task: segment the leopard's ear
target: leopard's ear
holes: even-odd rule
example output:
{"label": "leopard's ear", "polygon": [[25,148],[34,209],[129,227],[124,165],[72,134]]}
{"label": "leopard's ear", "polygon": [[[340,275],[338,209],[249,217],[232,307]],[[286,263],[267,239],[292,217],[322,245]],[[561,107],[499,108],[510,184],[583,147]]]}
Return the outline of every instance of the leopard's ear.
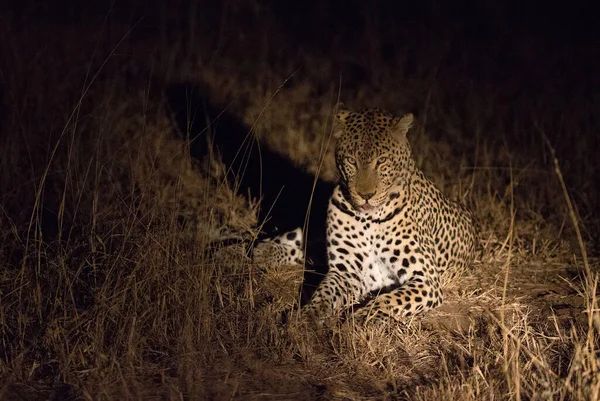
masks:
{"label": "leopard's ear", "polygon": [[394,129],[397,135],[401,137],[405,137],[409,129],[411,128],[414,121],[414,117],[412,113],[408,113],[401,117],[397,117],[394,125]]}
{"label": "leopard's ear", "polygon": [[343,123],[345,123],[348,119],[352,112],[345,107],[343,103],[338,103],[336,107],[336,119]]}
{"label": "leopard's ear", "polygon": [[343,134],[345,126],[352,112],[346,109],[342,103],[338,103],[336,107],[336,112],[335,119],[333,123],[333,135],[335,139],[339,138]]}

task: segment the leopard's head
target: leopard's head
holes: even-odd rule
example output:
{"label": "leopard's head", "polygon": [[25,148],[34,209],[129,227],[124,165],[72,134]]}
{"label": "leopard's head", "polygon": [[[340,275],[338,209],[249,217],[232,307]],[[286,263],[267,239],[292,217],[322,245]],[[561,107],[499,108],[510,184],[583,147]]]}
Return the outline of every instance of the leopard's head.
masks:
{"label": "leopard's head", "polygon": [[337,167],[340,174],[340,182],[349,201],[357,211],[365,211],[374,209],[386,203],[392,192],[402,194],[406,192],[414,169],[414,164],[410,147],[406,135],[413,122],[414,118],[412,114],[407,114],[402,117],[396,117],[386,111],[379,109],[367,109],[356,112],[341,109],[337,112],[334,130],[334,135],[337,139],[335,154]]}

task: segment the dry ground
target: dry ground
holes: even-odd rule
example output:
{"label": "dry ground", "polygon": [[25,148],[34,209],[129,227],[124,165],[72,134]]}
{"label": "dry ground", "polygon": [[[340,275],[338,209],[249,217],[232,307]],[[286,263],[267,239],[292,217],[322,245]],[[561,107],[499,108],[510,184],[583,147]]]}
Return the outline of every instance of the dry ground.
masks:
{"label": "dry ground", "polygon": [[[236,3],[209,26],[178,30],[169,21],[108,18],[73,13],[80,23],[55,22],[16,12],[0,20],[3,59],[0,70],[3,126],[0,147],[0,399],[438,399],[475,400],[510,399],[595,400],[600,398],[600,317],[597,300],[599,259],[595,256],[597,188],[591,184],[599,163],[592,159],[596,128],[583,80],[570,83],[568,100],[560,100],[560,84],[528,93],[526,84],[511,75],[499,85],[462,67],[482,61],[458,45],[446,44],[424,50],[427,38],[396,53],[393,69],[378,45],[378,31],[368,24],[358,53],[315,50],[310,43],[290,46],[284,29],[263,26],[261,2],[250,2],[256,22],[239,22],[251,11]],[[447,276],[444,306],[402,324],[360,327],[351,321],[318,331],[295,324],[302,266],[263,270],[249,259],[246,251],[259,232],[258,199],[234,192],[217,155],[208,162],[190,157],[190,147],[218,129],[190,133],[173,121],[173,109],[164,94],[169,85],[183,82],[200,87],[207,99],[247,125],[248,135],[266,150],[284,155],[299,167],[331,182],[335,176],[329,132],[332,107],[341,98],[349,107],[378,106],[399,113],[410,110],[419,115],[419,125],[410,133],[417,162],[446,193],[470,205],[482,224],[482,251],[471,269]],[[204,4],[193,2],[176,16],[197,15]],[[201,108],[190,103],[194,118],[207,119]],[[552,64],[548,66],[542,79],[552,79]],[[219,34],[203,37],[214,27]]]}

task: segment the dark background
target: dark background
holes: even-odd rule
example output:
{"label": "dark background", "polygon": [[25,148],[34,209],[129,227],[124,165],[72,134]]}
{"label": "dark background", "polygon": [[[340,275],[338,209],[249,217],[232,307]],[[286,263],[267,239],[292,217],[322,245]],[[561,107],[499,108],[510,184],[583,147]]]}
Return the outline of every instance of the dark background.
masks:
{"label": "dark background", "polygon": [[[175,88],[193,89],[203,107],[218,115],[226,107],[229,118],[238,119],[252,100],[242,93],[225,93],[172,67],[194,59],[199,69],[235,65],[235,80],[271,88],[281,84],[276,74],[287,78],[284,89],[309,81],[315,103],[339,88],[340,99],[351,106],[411,109],[422,121],[429,111],[426,129],[431,139],[450,141],[431,110],[451,110],[451,120],[466,141],[455,146],[456,153],[473,151],[475,136],[486,139],[492,146],[551,169],[551,154],[541,132],[555,149],[568,186],[584,220],[595,224],[598,207],[597,169],[599,85],[598,68],[599,30],[593,2],[554,3],[550,2],[442,1],[403,2],[389,1],[306,1],[91,1],[2,2],[2,42],[3,130],[7,133],[23,122],[23,115],[33,116],[26,122],[43,138],[56,137],[61,122],[70,111],[88,73],[103,64],[97,80],[101,86],[118,81],[119,86],[139,88],[150,85],[157,100]],[[403,93],[380,100],[369,101],[369,94]],[[235,148],[240,142],[225,135],[225,146]],[[323,73],[319,60],[327,60],[332,67]],[[192,126],[192,136],[203,130],[204,125]],[[181,115],[181,102],[169,106]],[[14,115],[22,116],[17,124]]]}

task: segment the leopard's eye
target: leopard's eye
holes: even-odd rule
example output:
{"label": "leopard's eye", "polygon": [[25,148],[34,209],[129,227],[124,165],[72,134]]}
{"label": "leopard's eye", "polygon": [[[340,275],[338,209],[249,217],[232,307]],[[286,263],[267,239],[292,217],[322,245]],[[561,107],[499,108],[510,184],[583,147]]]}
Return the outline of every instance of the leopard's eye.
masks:
{"label": "leopard's eye", "polygon": [[350,156],[346,156],[345,159],[346,162],[353,166],[356,166],[356,162],[355,158]]}
{"label": "leopard's eye", "polygon": [[387,157],[380,157],[377,161],[377,165],[380,165],[386,162],[387,161]]}

